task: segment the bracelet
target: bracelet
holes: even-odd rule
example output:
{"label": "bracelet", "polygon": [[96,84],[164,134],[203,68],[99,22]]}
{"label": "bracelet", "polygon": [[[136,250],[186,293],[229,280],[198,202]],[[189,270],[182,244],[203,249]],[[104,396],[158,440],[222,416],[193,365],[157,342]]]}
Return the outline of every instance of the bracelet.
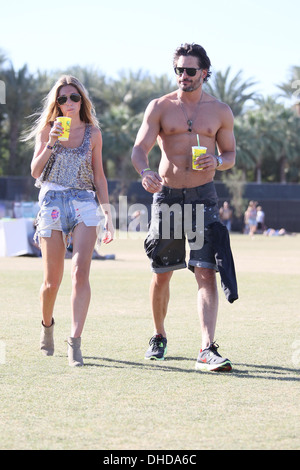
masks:
{"label": "bracelet", "polygon": [[151,170],[150,168],[147,168],[143,169],[140,173],[142,177],[144,174],[144,172],[148,171],[152,171]]}
{"label": "bracelet", "polygon": [[47,145],[47,147],[45,148],[52,150],[53,148],[53,146]]}

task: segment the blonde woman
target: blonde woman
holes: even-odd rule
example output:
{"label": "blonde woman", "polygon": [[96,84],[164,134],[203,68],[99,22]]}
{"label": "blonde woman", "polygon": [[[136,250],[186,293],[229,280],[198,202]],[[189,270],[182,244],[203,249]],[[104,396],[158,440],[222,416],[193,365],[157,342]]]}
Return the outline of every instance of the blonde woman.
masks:
{"label": "blonde woman", "polygon": [[[43,258],[44,278],[40,292],[40,298],[42,313],[42,326],[40,348],[44,355],[51,356],[54,352],[54,341],[53,337],[54,323],[53,312],[56,298],[63,277],[65,252],[68,236],[72,235],[73,251],[72,261],[71,332],[68,342],[69,366],[83,366],[81,348],[81,336],[88,310],[91,295],[89,279],[90,265],[101,218],[95,198],[95,192],[105,218],[103,243],[108,243],[113,240],[114,230],[109,205],[107,182],[102,166],[102,137],[92,104],[84,87],[76,77],[66,75],[60,77],[45,99],[44,109],[32,130],[26,139],[35,138],[36,144],[31,166],[31,174],[36,180],[36,186],[41,188],[39,196],[40,210],[37,218],[36,235],[40,243]],[[69,141],[58,141],[63,131],[61,124],[55,119],[59,116],[67,116],[72,119]]]}

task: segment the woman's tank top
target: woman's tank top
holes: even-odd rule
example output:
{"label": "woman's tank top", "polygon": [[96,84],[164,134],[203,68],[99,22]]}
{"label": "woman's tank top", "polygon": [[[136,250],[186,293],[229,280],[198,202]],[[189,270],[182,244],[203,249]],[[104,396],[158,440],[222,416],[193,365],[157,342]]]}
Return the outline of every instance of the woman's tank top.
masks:
{"label": "woman's tank top", "polygon": [[95,190],[92,163],[92,155],[91,136],[92,124],[86,124],[85,132],[82,144],[76,148],[65,148],[60,141],[56,142],[53,148],[52,153],[41,175],[36,181],[35,186],[40,188],[45,181],[58,184],[65,187],[72,188],[90,190]]}

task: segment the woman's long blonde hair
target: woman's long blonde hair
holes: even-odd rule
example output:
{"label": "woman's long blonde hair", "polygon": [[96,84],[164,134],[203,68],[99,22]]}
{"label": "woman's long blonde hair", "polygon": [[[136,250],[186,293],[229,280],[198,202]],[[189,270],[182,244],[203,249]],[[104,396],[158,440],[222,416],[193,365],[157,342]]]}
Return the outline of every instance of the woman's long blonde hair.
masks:
{"label": "woman's long blonde hair", "polygon": [[26,136],[21,140],[27,141],[33,138],[36,138],[39,133],[50,123],[55,121],[58,116],[62,116],[62,113],[58,104],[57,100],[61,88],[68,85],[71,85],[76,88],[77,92],[81,95],[81,102],[80,117],[81,121],[91,124],[98,128],[99,128],[99,123],[96,117],[95,109],[89,97],[88,92],[84,86],[76,77],[69,75],[62,75],[57,81],[48,94],[44,99],[44,103],[43,110]]}

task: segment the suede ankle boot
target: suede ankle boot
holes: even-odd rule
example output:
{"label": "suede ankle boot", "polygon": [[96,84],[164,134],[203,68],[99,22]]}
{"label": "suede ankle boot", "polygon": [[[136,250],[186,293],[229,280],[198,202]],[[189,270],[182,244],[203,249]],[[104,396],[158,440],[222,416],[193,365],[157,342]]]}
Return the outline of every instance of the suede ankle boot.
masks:
{"label": "suede ankle boot", "polygon": [[53,336],[54,330],[54,325],[55,323],[53,318],[51,326],[47,327],[42,322],[42,326],[40,338],[40,348],[43,355],[48,356],[53,356],[54,352],[54,340]]}
{"label": "suede ankle boot", "polygon": [[81,347],[81,337],[76,338],[70,337],[69,337],[67,341],[68,345],[68,355],[69,365],[72,367],[79,367],[84,365],[80,347]]}

